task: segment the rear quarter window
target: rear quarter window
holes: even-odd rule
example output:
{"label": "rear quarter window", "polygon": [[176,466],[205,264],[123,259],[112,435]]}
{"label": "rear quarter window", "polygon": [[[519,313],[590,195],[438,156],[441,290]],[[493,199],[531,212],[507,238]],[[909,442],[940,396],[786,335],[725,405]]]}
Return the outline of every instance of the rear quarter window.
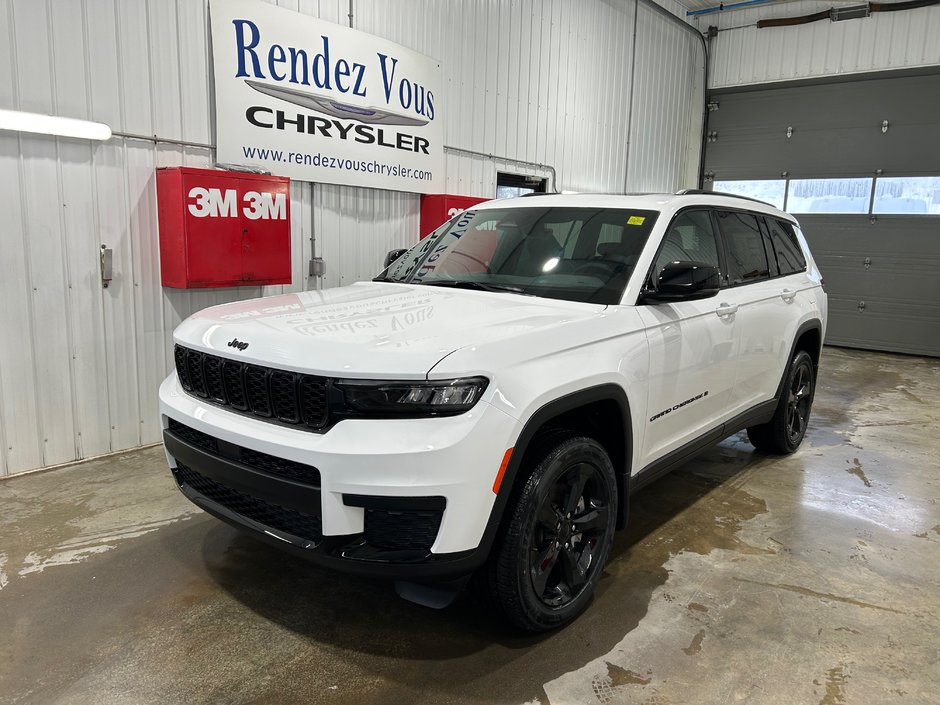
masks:
{"label": "rear quarter window", "polygon": [[781,275],[785,275],[805,271],[806,267],[806,261],[792,226],[786,222],[767,217],[766,221],[769,229],[774,252]]}

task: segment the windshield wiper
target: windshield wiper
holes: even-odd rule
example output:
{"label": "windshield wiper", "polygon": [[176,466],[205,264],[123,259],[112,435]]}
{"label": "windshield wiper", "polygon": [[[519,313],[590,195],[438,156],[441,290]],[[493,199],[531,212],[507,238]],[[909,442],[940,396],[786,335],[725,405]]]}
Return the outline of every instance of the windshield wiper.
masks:
{"label": "windshield wiper", "polygon": [[391,282],[395,283],[400,281],[386,276],[377,276],[370,281],[377,282]]}
{"label": "windshield wiper", "polygon": [[422,282],[423,285],[470,289],[493,292],[507,292],[528,295],[523,288],[509,285],[487,283],[469,280],[457,280],[442,279]]}

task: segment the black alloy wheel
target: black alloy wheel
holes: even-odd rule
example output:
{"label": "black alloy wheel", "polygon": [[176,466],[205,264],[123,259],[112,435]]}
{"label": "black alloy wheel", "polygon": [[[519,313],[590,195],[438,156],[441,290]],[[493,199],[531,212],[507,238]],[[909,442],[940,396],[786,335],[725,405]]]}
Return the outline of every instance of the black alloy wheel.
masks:
{"label": "black alloy wheel", "polygon": [[792,376],[787,401],[787,418],[786,423],[788,438],[791,444],[799,445],[805,433],[808,422],[811,403],[812,379],[813,375],[812,364],[810,360],[803,359]]}
{"label": "black alloy wheel", "polygon": [[556,432],[533,441],[535,449],[528,453],[521,486],[512,505],[507,508],[507,523],[492,552],[488,563],[477,577],[477,583],[491,603],[502,611],[510,621],[525,630],[536,632],[557,628],[571,621],[588,605],[604,569],[613,539],[618,498],[616,474],[605,450],[596,440],[568,432]]}
{"label": "black alloy wheel", "polygon": [[777,454],[788,454],[797,450],[801,444],[807,430],[815,389],[815,365],[809,354],[805,351],[799,349],[792,360],[785,377],[782,392],[773,418],[767,423],[747,428],[749,441],[758,449],[765,452]]}
{"label": "black alloy wheel", "polygon": [[529,575],[534,592],[544,604],[554,608],[568,605],[581,594],[592,572],[598,568],[595,558],[609,524],[610,498],[599,468],[583,461],[567,469],[543,497],[529,529],[531,538]]}

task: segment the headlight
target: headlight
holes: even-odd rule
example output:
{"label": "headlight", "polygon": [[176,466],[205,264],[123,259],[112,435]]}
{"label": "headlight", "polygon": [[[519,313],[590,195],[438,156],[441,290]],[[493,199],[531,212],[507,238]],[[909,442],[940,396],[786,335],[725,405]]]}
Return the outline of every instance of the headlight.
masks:
{"label": "headlight", "polygon": [[363,380],[337,380],[335,386],[341,389],[345,396],[347,408],[364,415],[380,415],[428,416],[460,414],[469,410],[476,404],[488,384],[488,379],[481,377],[427,382],[374,382]]}

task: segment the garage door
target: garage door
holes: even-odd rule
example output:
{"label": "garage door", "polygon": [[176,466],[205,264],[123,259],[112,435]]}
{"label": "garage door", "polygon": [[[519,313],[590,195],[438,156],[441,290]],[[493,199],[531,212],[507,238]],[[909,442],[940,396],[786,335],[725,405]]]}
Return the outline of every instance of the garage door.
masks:
{"label": "garage door", "polygon": [[940,74],[858,80],[755,90],[741,89],[713,94],[705,166],[714,188],[764,199],[797,215],[824,276],[830,296],[830,319],[827,343],[852,347],[940,356]]}

